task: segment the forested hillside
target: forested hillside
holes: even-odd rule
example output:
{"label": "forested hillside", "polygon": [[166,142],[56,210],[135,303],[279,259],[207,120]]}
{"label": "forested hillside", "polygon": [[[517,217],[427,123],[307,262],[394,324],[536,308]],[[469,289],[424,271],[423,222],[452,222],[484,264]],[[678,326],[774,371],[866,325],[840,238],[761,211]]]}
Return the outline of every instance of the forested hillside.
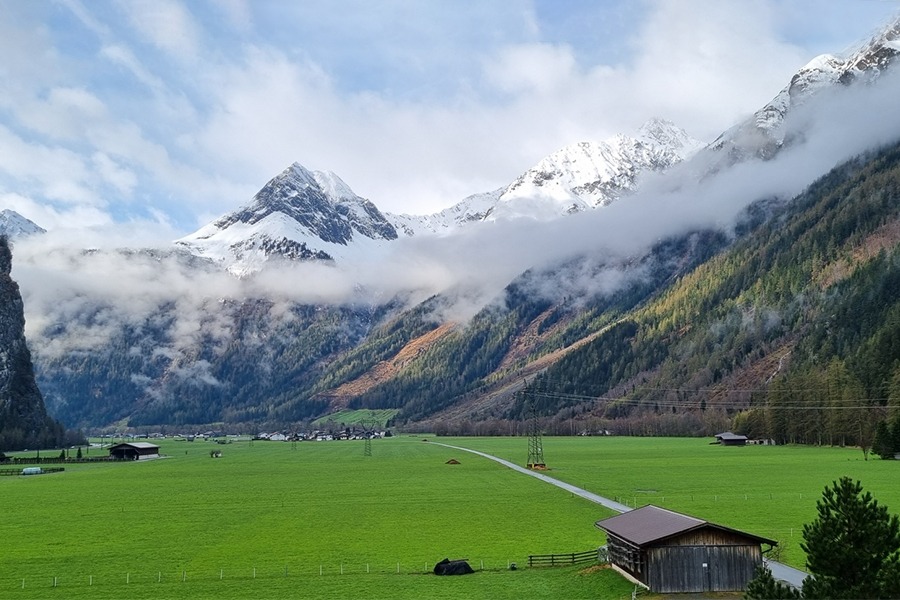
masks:
{"label": "forested hillside", "polygon": [[[122,329],[99,350],[70,352],[42,360],[38,377],[52,411],[68,422],[85,426],[124,422],[132,426],[167,424],[250,423],[284,423],[313,418],[329,412],[328,401],[310,398],[330,361],[358,344],[391,307],[331,307],[304,305],[278,306],[267,300],[241,302],[223,301],[209,306],[206,319],[196,325],[190,341],[176,340],[177,307],[163,306],[143,324]],[[56,372],[52,376],[46,372],[51,367]]]}
{"label": "forested hillside", "polygon": [[[445,320],[449,296],[436,296],[409,309],[402,300],[349,306],[280,304],[267,300],[209,302],[187,336],[176,306],[163,305],[146,321],[120,331],[99,350],[42,356],[38,376],[52,413],[72,424],[89,425],[126,422],[131,425],[230,423],[284,424],[317,417],[344,408],[399,408],[394,425],[468,432],[477,420],[483,432],[513,431],[533,407],[544,417],[548,432],[573,433],[606,430],[636,434],[707,434],[728,426],[749,435],[785,441],[872,445],[880,421],[891,431],[889,404],[900,404],[900,215],[900,148],[894,147],[860,157],[833,170],[792,201],[767,200],[751,205],[733,231],[706,230],[658,241],[649,254],[625,260],[587,255],[519,276],[495,302],[465,322]],[[559,292],[573,279],[598,282],[591,293],[569,295]],[[518,390],[526,377],[532,379],[528,407]],[[102,319],[102,306],[80,319]],[[616,285],[599,285],[612,276]]]}
{"label": "forested hillside", "polygon": [[[542,382],[544,414],[557,413],[562,405],[578,405],[584,419],[623,419],[619,425],[633,432],[674,433],[706,424],[717,426],[732,418],[736,431],[783,442],[871,445],[878,422],[894,417],[900,399],[900,146],[895,146],[837,167],[728,250],[690,272],[593,343],[569,354],[546,372]],[[717,412],[719,419],[703,414]]]}

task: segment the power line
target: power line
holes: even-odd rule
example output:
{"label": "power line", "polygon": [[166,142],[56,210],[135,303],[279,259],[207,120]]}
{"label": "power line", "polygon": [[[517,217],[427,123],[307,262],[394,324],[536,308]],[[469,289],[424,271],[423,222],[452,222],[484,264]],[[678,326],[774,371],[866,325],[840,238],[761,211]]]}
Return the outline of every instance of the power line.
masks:
{"label": "power line", "polygon": [[742,402],[724,399],[710,398],[689,401],[683,400],[636,398],[625,396],[590,396],[545,390],[531,391],[532,396],[555,400],[565,400],[583,403],[616,403],[622,405],[647,406],[654,406],[664,408],[720,408],[738,410],[756,408],[774,410],[880,410],[890,408],[887,404],[888,398],[861,398],[853,400],[843,400],[851,403],[838,405],[824,404],[794,403],[790,404],[770,403],[751,405],[746,401]]}

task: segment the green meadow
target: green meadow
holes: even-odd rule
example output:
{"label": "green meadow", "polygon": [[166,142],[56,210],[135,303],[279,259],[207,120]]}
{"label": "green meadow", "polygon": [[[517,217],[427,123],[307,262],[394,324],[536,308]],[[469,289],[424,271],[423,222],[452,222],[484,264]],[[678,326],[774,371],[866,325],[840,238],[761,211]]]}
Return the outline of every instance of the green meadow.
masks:
{"label": "green meadow", "polygon": [[[154,461],[67,465],[64,473],[0,479],[0,496],[3,502],[0,598],[306,598],[334,595],[380,598],[630,598],[633,586],[608,570],[526,568],[528,554],[580,552],[605,542],[593,523],[613,513],[555,487],[478,456],[423,441],[423,437],[399,436],[371,442],[372,456],[365,456],[363,442],[237,442],[226,444],[164,440],[161,451],[169,457]],[[800,528],[815,516],[815,503],[825,485],[844,474],[855,478],[895,512],[900,508],[899,462],[862,459],[860,450],[798,447],[719,448],[699,439],[619,438],[544,438],[544,455],[552,476],[630,505],[653,503],[779,540],[786,549],[784,560],[801,567]],[[480,450],[523,464],[527,455],[527,438],[425,438]],[[471,576],[442,578],[429,574],[433,564],[444,558],[466,558],[478,572]],[[223,458],[210,458],[213,449],[223,451]]]}
{"label": "green meadow", "polygon": [[[825,487],[843,475],[860,481],[865,489],[895,514],[900,513],[900,461],[884,461],[872,456],[866,461],[858,448],[816,447],[799,445],[727,447],[709,444],[710,439],[613,437],[587,438],[545,438],[543,445],[545,461],[554,477],[633,507],[654,504],[778,541],[782,552],[781,561],[804,569],[805,557],[800,547],[803,525],[816,517],[816,503]],[[527,457],[527,444],[503,438],[470,438],[457,440],[459,444],[523,464]]]}
{"label": "green meadow", "polygon": [[333,423],[351,425],[363,425],[371,423],[375,423],[378,427],[385,427],[387,422],[396,415],[399,411],[398,409],[360,409],[354,410],[346,409],[348,410],[339,411],[320,418],[312,423],[317,426],[329,423]]}

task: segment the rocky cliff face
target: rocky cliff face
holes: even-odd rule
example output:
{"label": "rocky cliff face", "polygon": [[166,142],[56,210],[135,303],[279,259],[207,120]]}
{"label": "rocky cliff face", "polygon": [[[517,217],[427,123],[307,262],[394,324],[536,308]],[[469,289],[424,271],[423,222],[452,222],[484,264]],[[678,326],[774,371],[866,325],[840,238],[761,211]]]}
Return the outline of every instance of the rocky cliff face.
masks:
{"label": "rocky cliff face", "polygon": [[[18,449],[56,442],[48,439],[48,428],[52,430],[55,425],[48,418],[42,396],[36,384],[30,352],[25,341],[23,302],[17,283],[10,277],[12,254],[7,238],[0,235],[0,450]],[[56,438],[55,433],[50,433],[49,438]]]}

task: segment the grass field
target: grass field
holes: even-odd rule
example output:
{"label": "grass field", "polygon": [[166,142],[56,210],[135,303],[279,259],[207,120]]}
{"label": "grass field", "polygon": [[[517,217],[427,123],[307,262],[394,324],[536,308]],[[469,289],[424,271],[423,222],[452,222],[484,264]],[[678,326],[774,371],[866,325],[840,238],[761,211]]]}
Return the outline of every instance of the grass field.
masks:
{"label": "grass field", "polygon": [[[805,557],[800,547],[803,525],[816,517],[815,505],[825,486],[845,475],[860,481],[865,489],[895,514],[900,514],[900,462],[871,458],[866,462],[860,449],[799,446],[761,446],[727,447],[709,444],[709,439],[672,438],[628,438],[622,437],[572,438],[545,438],[543,446],[545,460],[553,477],[632,506],[654,504],[780,541],[783,553],[782,560],[799,568],[804,568]],[[499,438],[469,438],[456,440],[460,444],[522,464],[528,456],[525,442]]]}
{"label": "grass field", "polygon": [[368,409],[350,410],[345,410],[332,413],[313,422],[314,425],[319,425],[327,423],[341,423],[349,425],[356,425],[368,423],[375,423],[380,427],[385,427],[387,422],[396,415],[399,411],[398,409],[377,409],[379,410]]}
{"label": "grass field", "polygon": [[[379,598],[629,598],[633,587],[609,570],[584,574],[577,568],[507,570],[510,561],[524,567],[528,554],[583,551],[604,542],[592,523],[612,513],[564,491],[474,455],[422,442],[420,437],[399,436],[372,442],[372,456],[364,456],[363,442],[239,442],[224,446],[205,442],[164,441],[162,450],[170,458],[137,463],[73,464],[60,474],[0,478],[2,553],[0,557],[0,598],[302,598],[332,595]],[[657,504],[785,542],[788,562],[802,567],[800,528],[815,516],[815,503],[825,485],[844,474],[855,478],[895,512],[900,508],[899,463],[875,460],[864,462],[859,450],[794,447],[722,448],[697,439],[606,438],[544,438],[544,455],[552,476],[629,504]],[[524,464],[528,441],[523,438],[441,438],[437,440],[488,452]],[[468,577],[440,578],[424,574],[443,557],[466,558],[480,572]],[[210,459],[210,449],[223,450],[223,458]],[[445,464],[454,457],[461,465]]]}

